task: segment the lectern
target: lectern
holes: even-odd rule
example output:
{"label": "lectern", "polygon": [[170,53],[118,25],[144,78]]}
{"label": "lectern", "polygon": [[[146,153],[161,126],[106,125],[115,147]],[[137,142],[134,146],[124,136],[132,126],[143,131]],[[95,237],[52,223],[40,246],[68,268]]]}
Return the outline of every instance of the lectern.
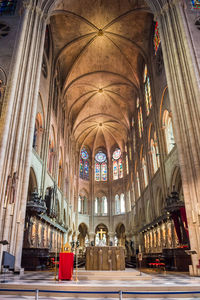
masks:
{"label": "lectern", "polygon": [[73,272],[74,254],[72,253],[60,253],[59,258],[59,272],[58,279],[61,280],[71,280],[72,278]]}

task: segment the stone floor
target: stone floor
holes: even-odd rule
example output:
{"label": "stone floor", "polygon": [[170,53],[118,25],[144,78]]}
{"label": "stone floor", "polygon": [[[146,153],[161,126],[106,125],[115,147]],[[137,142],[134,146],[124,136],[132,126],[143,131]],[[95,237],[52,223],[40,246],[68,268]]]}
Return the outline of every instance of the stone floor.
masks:
{"label": "stone floor", "polygon": [[[143,290],[150,291],[167,291],[172,289],[174,291],[200,291],[200,277],[191,277],[187,274],[181,273],[168,273],[164,274],[153,271],[147,275],[151,275],[151,280],[141,280],[139,275],[138,279],[133,281],[108,280],[104,281],[100,280],[82,280],[78,282],[72,281],[54,281],[54,276],[53,272],[42,271],[44,272],[25,272],[23,276],[15,275],[0,275],[0,282],[5,280],[8,282],[0,284],[0,288],[14,288],[19,289],[25,286],[29,289],[31,285],[35,289],[38,285],[46,287],[46,289],[51,288],[55,290],[59,289],[79,290],[85,290],[93,288],[97,290],[102,291],[107,288],[117,290],[129,289],[131,291],[139,291]],[[168,296],[160,296],[148,298],[148,294],[142,298],[137,295],[137,299],[170,299],[173,300],[183,298],[187,300],[194,299],[200,299],[200,294],[195,295],[180,295],[176,298],[172,298],[176,295],[172,295],[168,298],[165,298]],[[57,295],[52,295],[46,296],[39,295],[39,300],[47,300],[68,299],[66,300],[77,299],[81,300],[89,299],[80,295],[80,297],[76,296],[72,297],[66,294],[66,296],[57,297]],[[3,295],[6,293],[0,291],[0,300],[17,299],[35,299],[35,296],[16,295]],[[91,299],[115,299],[113,298],[109,298],[108,295],[104,298],[88,298]],[[128,299],[136,299],[134,294],[132,298],[125,298]],[[141,274],[145,276],[145,271]]]}
{"label": "stone floor", "polygon": [[[1,296],[0,294],[0,299],[3,300],[21,299],[24,300],[35,300],[35,297],[27,296],[20,296],[20,299],[19,296]],[[39,300],[74,300],[78,298],[73,298],[69,297],[70,298],[62,297],[53,297],[49,296],[48,298],[46,297],[39,297]],[[88,299],[92,300],[96,299],[100,300],[104,299],[111,300],[116,300],[116,298],[79,298],[77,299],[80,300],[88,300]],[[131,300],[129,299],[135,300],[133,299],[140,300],[151,300],[154,298],[126,298],[126,300]],[[157,298],[155,299],[158,300],[164,300],[168,299],[173,300],[179,300],[184,298]],[[198,297],[193,297],[191,298],[185,298],[183,299],[186,300],[195,300],[193,299],[199,300],[200,298]]]}

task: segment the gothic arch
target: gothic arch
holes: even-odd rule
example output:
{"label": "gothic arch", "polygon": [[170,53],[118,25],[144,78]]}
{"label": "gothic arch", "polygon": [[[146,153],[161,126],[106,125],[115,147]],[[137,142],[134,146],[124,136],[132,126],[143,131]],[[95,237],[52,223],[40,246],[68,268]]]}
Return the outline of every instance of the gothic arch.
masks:
{"label": "gothic arch", "polygon": [[180,197],[183,192],[182,189],[182,180],[181,176],[180,167],[178,166],[176,166],[173,171],[172,173],[170,187],[170,191],[173,191],[174,188],[176,192],[177,191],[180,195]]}
{"label": "gothic arch", "polygon": [[146,205],[146,222],[149,223],[151,222],[152,218],[152,206],[151,208],[152,204],[150,200],[151,199],[148,199]]}
{"label": "gothic arch", "polygon": [[126,237],[125,233],[126,229],[125,231],[125,225],[123,223],[119,223],[116,227],[115,232],[116,232],[116,236],[118,240],[118,244],[121,246],[125,246],[125,241]]}
{"label": "gothic arch", "polygon": [[79,230],[80,234],[83,234],[81,235],[85,238],[88,233],[88,227],[85,223],[81,222],[83,223],[80,223],[78,227],[78,232]]}
{"label": "gothic arch", "polygon": [[105,220],[104,223],[99,223],[99,221],[97,220],[94,225],[94,230],[95,234],[98,230],[98,229],[105,228],[105,229],[108,233],[108,226],[109,228],[108,220]]}
{"label": "gothic arch", "polygon": [[35,191],[36,189],[38,192],[38,180],[36,174],[36,173],[33,167],[31,167],[30,170],[29,180],[28,193],[28,199],[30,199],[31,193]]}
{"label": "gothic arch", "polygon": [[166,86],[163,91],[161,99],[160,107],[160,111],[159,115],[160,125],[162,129],[162,123],[163,113],[166,108],[169,112],[170,110],[169,96],[168,91],[168,86]]}
{"label": "gothic arch", "polygon": [[162,190],[158,187],[156,192],[155,201],[155,208],[156,216],[158,217],[161,213],[161,211],[164,205],[163,197],[162,192]]}
{"label": "gothic arch", "polygon": [[66,209],[64,207],[63,219],[65,227],[66,225],[67,227],[67,218]]}

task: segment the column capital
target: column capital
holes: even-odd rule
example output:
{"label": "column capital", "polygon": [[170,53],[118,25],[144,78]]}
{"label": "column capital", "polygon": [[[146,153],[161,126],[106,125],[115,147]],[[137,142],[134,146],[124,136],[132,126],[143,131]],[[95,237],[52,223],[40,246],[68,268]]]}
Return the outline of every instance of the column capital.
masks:
{"label": "column capital", "polygon": [[42,13],[42,11],[40,7],[36,6],[35,9],[36,13],[39,15],[43,14]]}

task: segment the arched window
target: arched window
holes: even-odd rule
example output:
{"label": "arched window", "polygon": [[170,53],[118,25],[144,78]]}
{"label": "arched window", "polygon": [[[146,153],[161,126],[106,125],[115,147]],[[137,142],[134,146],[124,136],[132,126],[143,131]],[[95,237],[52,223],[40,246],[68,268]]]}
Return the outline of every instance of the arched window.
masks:
{"label": "arched window", "polygon": [[107,179],[107,163],[105,162],[104,161],[101,165],[101,179],[102,181],[106,181]]}
{"label": "arched window", "polygon": [[112,159],[113,163],[113,180],[116,180],[123,177],[123,166],[122,161],[121,152],[119,148],[117,148],[113,153]]}
{"label": "arched window", "polygon": [[140,180],[138,171],[137,170],[136,175],[137,186],[138,198],[141,196]]}
{"label": "arched window", "polygon": [[101,151],[99,151],[95,156],[95,181],[107,181],[107,159],[106,154]]}
{"label": "arched window", "polygon": [[157,136],[155,131],[154,134],[154,145],[156,156],[158,169],[160,166],[160,159],[158,147]]}
{"label": "arched window", "polygon": [[146,158],[143,157],[142,160],[142,168],[143,172],[144,186],[145,188],[148,184],[148,180],[147,167]]}
{"label": "arched window", "polygon": [[120,213],[122,213],[120,214],[125,213],[125,198],[123,192],[120,196]]}
{"label": "arched window", "polygon": [[48,156],[47,167],[50,174],[53,175],[55,162],[55,151],[56,147],[55,142],[55,134],[53,126],[51,126],[50,134],[49,139],[49,147]]}
{"label": "arched window", "polygon": [[160,166],[159,155],[158,150],[158,146],[157,141],[156,132],[154,132],[154,139],[151,139],[151,152],[152,160],[153,170],[153,174],[156,173],[156,172]]}
{"label": "arched window", "polygon": [[160,39],[158,29],[158,22],[155,23],[154,34],[154,40],[153,38],[154,48],[155,54],[156,56],[160,43]]}
{"label": "arched window", "polygon": [[33,139],[33,143],[32,145],[36,152],[40,155],[41,153],[42,144],[43,130],[43,124],[42,115],[39,113],[38,112],[36,118],[35,122],[34,135]]}
{"label": "arched window", "polygon": [[49,26],[46,26],[45,40],[44,43],[44,50],[48,58],[49,58],[50,44],[50,39]]}
{"label": "arched window", "polygon": [[94,213],[99,216],[102,215],[107,215],[108,211],[107,197],[105,196],[101,196],[103,197],[95,197],[94,209]]}
{"label": "arched window", "polygon": [[120,198],[118,194],[116,194],[115,197],[115,212],[116,214],[120,214]]}
{"label": "arched window", "polygon": [[96,214],[98,214],[98,199],[96,196],[95,199],[94,212]]}
{"label": "arched window", "polygon": [[117,161],[114,160],[113,163],[113,178],[114,180],[118,179],[118,165]]}
{"label": "arched window", "polygon": [[89,180],[89,156],[87,150],[83,147],[81,151],[80,158],[80,165],[79,170],[80,178],[85,180]]}
{"label": "arched window", "polygon": [[107,198],[108,197],[104,196],[102,198],[102,212],[104,215],[108,213]]}
{"label": "arched window", "polygon": [[126,193],[126,199],[127,207],[127,211],[131,211],[131,203],[130,190]]}
{"label": "arched window", "polygon": [[1,0],[0,3],[0,15],[14,15],[17,2],[17,0],[7,1],[9,0]]}
{"label": "arched window", "polygon": [[63,161],[62,148],[60,148],[59,157],[59,164],[58,179],[58,187],[61,188],[62,186],[63,170]]}
{"label": "arched window", "polygon": [[121,193],[120,196],[117,194],[115,196],[115,213],[117,214],[121,214],[125,213],[125,198],[124,193]]}
{"label": "arched window", "polygon": [[170,153],[173,148],[175,144],[173,130],[172,122],[172,118],[170,114],[167,110],[165,110],[163,116],[163,124],[165,135],[165,139],[166,143],[167,153]]}
{"label": "arched window", "polygon": [[141,138],[142,137],[143,129],[143,123],[142,110],[141,105],[138,110],[138,123],[139,137]]}
{"label": "arched window", "polygon": [[87,214],[87,202],[88,200],[86,196],[79,195],[78,202],[78,213],[83,214]]}
{"label": "arched window", "polygon": [[53,105],[53,109],[55,113],[56,117],[57,116],[58,100],[59,95],[58,80],[59,79],[55,78],[54,83],[54,90]]}
{"label": "arched window", "polygon": [[35,123],[34,134],[33,141],[33,145],[32,145],[35,150],[37,151],[37,139],[39,131],[39,122],[36,118]]}
{"label": "arched window", "polygon": [[144,84],[145,101],[146,105],[146,109],[147,115],[149,115],[151,107],[152,107],[152,100],[151,93],[150,80],[148,74],[147,65],[145,65],[144,72],[143,80]]}
{"label": "arched window", "polygon": [[129,173],[129,165],[128,158],[128,154],[126,152],[126,171],[128,175]]}
{"label": "arched window", "polygon": [[151,151],[152,159],[153,169],[153,173],[156,173],[157,169],[158,171],[157,159],[156,154],[156,150],[154,145],[154,141],[155,140],[151,139]]}
{"label": "arched window", "polygon": [[192,4],[192,8],[195,9],[200,9],[200,4],[199,0],[191,0]]}
{"label": "arched window", "polygon": [[79,194],[78,201],[78,213],[81,213],[82,206],[81,199],[80,195]]}

